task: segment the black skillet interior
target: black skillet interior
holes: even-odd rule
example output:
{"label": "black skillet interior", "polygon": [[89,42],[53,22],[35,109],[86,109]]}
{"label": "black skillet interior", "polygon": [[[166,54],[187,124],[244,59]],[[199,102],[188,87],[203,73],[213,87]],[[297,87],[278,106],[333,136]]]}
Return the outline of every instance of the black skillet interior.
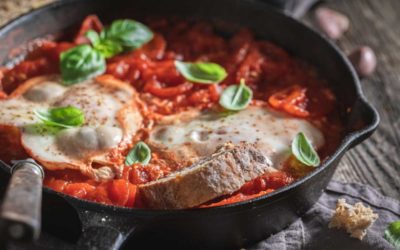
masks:
{"label": "black skillet interior", "polygon": [[[120,244],[125,237],[135,229],[135,235],[148,243],[157,244],[156,240],[150,240],[157,235],[164,239],[163,244],[170,242],[175,245],[178,239],[184,239],[198,247],[242,246],[260,240],[290,224],[316,201],[329,181],[341,157],[348,147],[355,145],[370,135],[376,127],[379,119],[377,113],[363,98],[357,78],[349,63],[337,49],[319,35],[288,17],[272,10],[265,5],[254,0],[208,0],[198,1],[176,0],[164,1],[150,0],[142,1],[71,0],[61,1],[41,10],[32,13],[21,18],[0,30],[0,63],[5,64],[11,62],[15,57],[22,54],[27,45],[28,41],[51,34],[57,37],[73,33],[87,14],[97,14],[105,23],[118,18],[132,18],[140,20],[145,16],[178,16],[186,18],[212,21],[223,33],[230,33],[242,26],[248,27],[260,37],[275,42],[290,52],[317,67],[320,73],[330,84],[339,98],[343,118],[346,122],[347,134],[337,152],[318,169],[307,177],[268,196],[251,201],[219,208],[185,211],[158,211],[132,210],[99,205],[56,194],[49,190],[45,191],[43,210],[44,228],[65,241],[72,243],[78,239],[82,221],[84,227],[92,226],[83,240],[92,240],[103,243],[106,248]],[[134,236],[125,246],[127,249],[137,244]],[[113,227],[105,230],[103,226]]]}

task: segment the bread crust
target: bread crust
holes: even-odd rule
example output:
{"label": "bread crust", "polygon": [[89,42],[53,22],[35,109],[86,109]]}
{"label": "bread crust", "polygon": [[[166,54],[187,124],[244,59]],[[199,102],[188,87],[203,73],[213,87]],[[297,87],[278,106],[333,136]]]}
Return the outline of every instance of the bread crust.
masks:
{"label": "bread crust", "polygon": [[244,143],[235,146],[231,144],[227,144],[220,148],[211,156],[202,158],[196,163],[188,167],[174,173],[162,179],[144,184],[139,186],[140,193],[149,207],[155,209],[179,209],[195,207],[220,196],[230,194],[238,190],[245,183],[267,172],[276,171],[272,166],[271,162],[261,151],[257,149],[251,144]]}

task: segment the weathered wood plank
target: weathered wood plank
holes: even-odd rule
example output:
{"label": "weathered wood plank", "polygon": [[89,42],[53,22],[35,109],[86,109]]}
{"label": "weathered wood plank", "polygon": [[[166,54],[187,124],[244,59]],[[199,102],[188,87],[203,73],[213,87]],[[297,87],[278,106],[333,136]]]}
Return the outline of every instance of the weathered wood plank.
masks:
{"label": "weathered wood plank", "polygon": [[0,0],[0,25],[2,25],[12,19],[30,10],[37,8],[53,1],[54,0],[32,0],[34,1],[26,0]]}
{"label": "weathered wood plank", "polygon": [[[359,182],[369,184],[381,190],[383,194],[396,198],[400,198],[400,17],[397,13],[400,9],[400,1],[394,0],[377,1],[373,0],[337,0],[327,2],[325,5],[348,15],[351,21],[351,28],[337,44],[347,53],[359,45],[368,45],[375,50],[378,60],[378,67],[376,73],[370,78],[362,81],[365,95],[377,108],[381,116],[381,123],[377,131],[371,138],[347,153],[340,164],[334,178],[338,180],[349,182]],[[304,19],[307,24],[313,25],[312,18],[313,14],[311,11]]]}

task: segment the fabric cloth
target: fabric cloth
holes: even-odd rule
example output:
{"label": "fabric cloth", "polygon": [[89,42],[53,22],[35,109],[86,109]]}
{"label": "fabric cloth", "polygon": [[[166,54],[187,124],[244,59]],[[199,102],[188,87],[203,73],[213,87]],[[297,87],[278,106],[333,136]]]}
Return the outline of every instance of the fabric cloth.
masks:
{"label": "fabric cloth", "polygon": [[[384,231],[390,223],[400,219],[400,201],[384,196],[376,190],[369,186],[358,184],[346,184],[334,181],[331,181],[326,190],[318,201],[303,217],[292,224],[286,229],[248,248],[250,250],[278,250],[283,249],[287,250],[310,249],[327,250],[332,249],[339,250],[350,249],[354,250],[361,249],[396,249],[383,238]],[[380,216],[368,230],[366,235],[362,241],[351,237],[345,230],[329,229],[328,225],[336,207],[336,203],[339,198],[345,198],[346,202],[352,205],[358,202],[362,202],[365,205],[369,206]]]}
{"label": "fabric cloth", "polygon": [[[394,249],[383,237],[384,231],[389,223],[400,219],[400,202],[382,195],[371,187],[359,184],[348,184],[332,181],[327,188],[318,201],[301,219],[299,219],[284,230],[272,236],[265,240],[244,249],[247,250],[311,250],[315,249],[320,250],[345,250]],[[361,202],[365,205],[370,206],[380,216],[368,230],[366,235],[362,241],[352,238],[344,230],[330,229],[327,227],[336,207],[336,203],[339,198],[344,198],[351,206],[357,202]],[[35,245],[28,245],[20,244],[11,246],[6,250],[42,250],[51,249],[64,250],[75,249],[72,245],[50,235],[46,232],[42,232],[40,240]],[[181,249],[175,243],[172,247],[175,249]],[[139,247],[135,249],[143,249]],[[167,247],[164,249],[171,249]]]}

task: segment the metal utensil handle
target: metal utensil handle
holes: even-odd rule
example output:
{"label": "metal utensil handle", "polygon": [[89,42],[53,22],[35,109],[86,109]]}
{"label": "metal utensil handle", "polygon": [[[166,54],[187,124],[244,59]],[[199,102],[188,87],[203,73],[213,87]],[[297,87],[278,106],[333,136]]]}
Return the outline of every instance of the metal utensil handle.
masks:
{"label": "metal utensil handle", "polygon": [[1,236],[8,240],[14,240],[25,241],[34,240],[39,237],[41,226],[41,211],[42,189],[42,183],[44,175],[43,168],[32,160],[16,161],[11,170],[12,175],[9,183],[7,189],[3,202],[0,215],[0,232]]}

